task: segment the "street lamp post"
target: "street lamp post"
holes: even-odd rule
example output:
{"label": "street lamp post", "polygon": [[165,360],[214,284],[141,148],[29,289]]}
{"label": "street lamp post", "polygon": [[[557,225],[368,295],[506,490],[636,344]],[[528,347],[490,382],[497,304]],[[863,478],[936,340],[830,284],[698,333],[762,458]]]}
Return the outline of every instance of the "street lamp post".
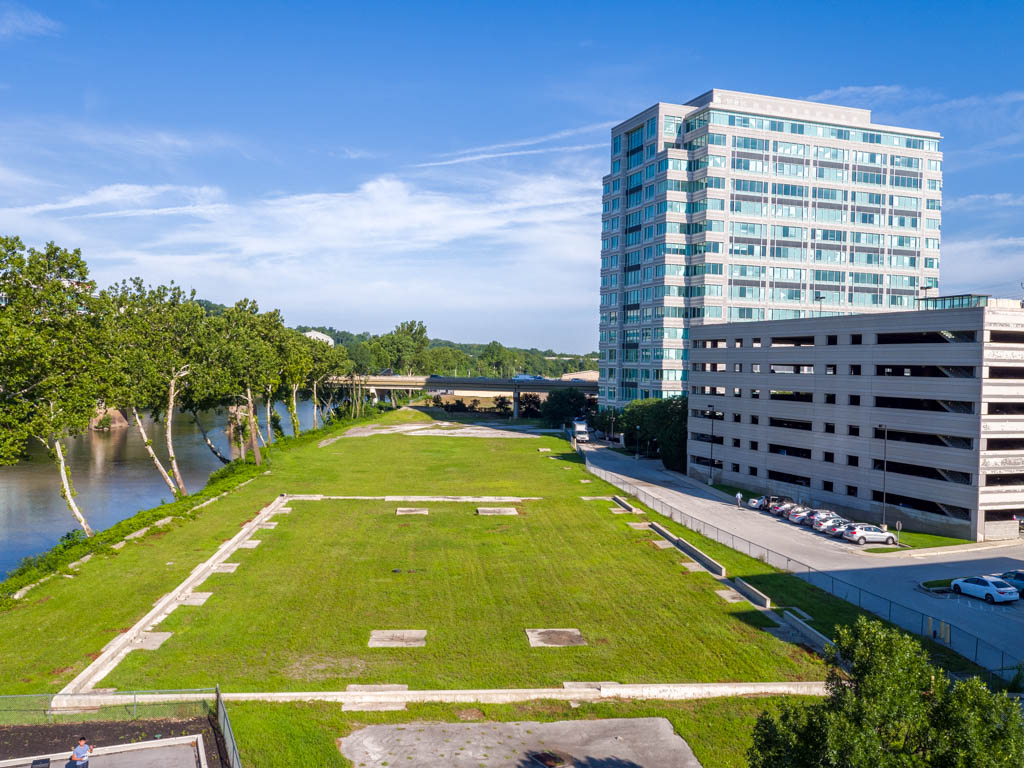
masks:
{"label": "street lamp post", "polygon": [[610,417],[610,430],[611,434],[609,440],[614,443],[614,425],[615,417],[614,410]]}
{"label": "street lamp post", "polygon": [[640,430],[640,425],[636,425],[636,447],[635,460],[639,461]]}
{"label": "street lamp post", "polygon": [[825,300],[825,296],[820,293],[816,293],[814,300],[819,304],[819,317],[823,316],[822,315],[822,311],[823,301]]}
{"label": "street lamp post", "polygon": [[714,452],[714,423],[715,419],[714,404],[708,404],[708,406],[711,422],[711,434],[710,453],[709,476],[709,484],[713,484],[714,476],[714,460],[713,456]]}
{"label": "street lamp post", "polygon": [[887,486],[887,424],[880,424],[879,427],[883,432],[883,470],[882,515],[882,528],[886,529]]}

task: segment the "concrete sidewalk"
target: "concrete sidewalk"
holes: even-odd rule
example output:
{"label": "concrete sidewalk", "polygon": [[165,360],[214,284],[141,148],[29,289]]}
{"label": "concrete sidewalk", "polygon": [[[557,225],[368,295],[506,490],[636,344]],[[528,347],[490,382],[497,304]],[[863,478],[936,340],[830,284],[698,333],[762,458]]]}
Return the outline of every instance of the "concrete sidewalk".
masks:
{"label": "concrete sidewalk", "polygon": [[1024,567],[1024,542],[993,542],[895,554],[869,555],[843,540],[834,539],[755,510],[737,507],[734,499],[678,473],[666,470],[658,460],[639,460],[593,444],[581,446],[591,465],[615,474],[659,500],[696,519],[892,601],[960,628],[1017,659],[1024,659],[1024,607],[1019,602],[992,607],[968,597],[941,599],[916,589],[919,583],[925,580],[994,573]]}

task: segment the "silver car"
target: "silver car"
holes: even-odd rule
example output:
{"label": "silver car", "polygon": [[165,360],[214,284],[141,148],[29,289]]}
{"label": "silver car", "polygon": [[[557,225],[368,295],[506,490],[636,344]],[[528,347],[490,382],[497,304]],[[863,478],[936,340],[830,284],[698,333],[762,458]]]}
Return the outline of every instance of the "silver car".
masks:
{"label": "silver car", "polygon": [[843,538],[861,545],[868,543],[882,543],[887,545],[891,545],[895,544],[896,540],[895,536],[891,533],[873,525],[860,523],[856,523],[849,526],[843,533]]}
{"label": "silver car", "polygon": [[817,531],[825,533],[830,526],[838,522],[848,522],[848,521],[833,513],[831,513],[827,516],[821,517],[814,521],[812,527]]}

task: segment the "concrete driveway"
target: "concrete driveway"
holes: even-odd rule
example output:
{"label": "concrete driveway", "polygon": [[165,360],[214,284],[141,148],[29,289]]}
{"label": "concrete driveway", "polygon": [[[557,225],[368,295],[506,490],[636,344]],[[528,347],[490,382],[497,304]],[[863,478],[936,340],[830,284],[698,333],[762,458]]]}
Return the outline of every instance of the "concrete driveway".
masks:
{"label": "concrete driveway", "polygon": [[[994,542],[885,554],[865,553],[861,548],[758,511],[736,507],[735,501],[724,501],[718,493],[678,473],[666,471],[658,460],[637,460],[596,444],[582,446],[592,465],[617,474],[661,500],[702,521],[798,561],[831,576],[953,625],[1019,660],[1024,660],[1024,601],[992,606],[971,597],[935,597],[916,588],[921,581],[1001,572],[1024,567],[1024,542]],[[959,633],[952,644],[967,656],[974,641]],[[984,666],[998,666],[998,654],[980,657]],[[883,603],[866,598],[864,608],[881,608]]]}

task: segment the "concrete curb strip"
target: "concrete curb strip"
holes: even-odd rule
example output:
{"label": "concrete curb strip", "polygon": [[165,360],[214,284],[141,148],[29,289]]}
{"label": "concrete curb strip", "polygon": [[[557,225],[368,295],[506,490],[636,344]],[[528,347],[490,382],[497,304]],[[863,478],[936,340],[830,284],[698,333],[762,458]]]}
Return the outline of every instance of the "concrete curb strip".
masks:
{"label": "concrete curb strip", "polygon": [[[377,704],[451,703],[511,703],[545,699],[587,701],[615,699],[638,699],[685,700],[742,696],[775,695],[825,695],[825,682],[744,682],[664,684],[631,684],[603,683],[571,688],[553,688],[381,691],[260,692],[221,693],[226,702],[254,701],[275,702],[318,701],[360,705]],[[165,703],[209,700],[211,694],[170,692],[159,694],[135,694],[99,693],[62,698],[59,694],[54,697],[52,709],[77,709],[124,705]]]}
{"label": "concrete curb strip", "polygon": [[737,590],[755,604],[761,607],[771,609],[771,601],[768,596],[748,584],[739,577],[734,577],[733,582]]}
{"label": "concrete curb strip", "polygon": [[821,655],[827,646],[832,645],[832,641],[821,633],[814,629],[807,623],[787,610],[783,614],[782,618],[792,627],[800,633],[807,641],[808,645]]}
{"label": "concrete curb strip", "polygon": [[708,556],[699,549],[685,540],[675,536],[656,522],[651,522],[650,527],[660,535],[673,544],[679,549],[691,557],[717,576],[726,578],[726,571],[724,566]]}

